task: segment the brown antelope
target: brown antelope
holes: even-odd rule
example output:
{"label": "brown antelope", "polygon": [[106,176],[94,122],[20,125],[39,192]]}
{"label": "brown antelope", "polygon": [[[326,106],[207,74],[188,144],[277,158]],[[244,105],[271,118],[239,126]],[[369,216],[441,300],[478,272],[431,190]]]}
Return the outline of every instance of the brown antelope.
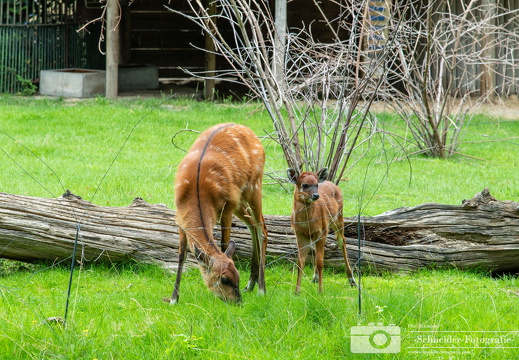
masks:
{"label": "brown antelope", "polygon": [[[267,243],[267,232],[262,213],[262,181],[265,156],[263,147],[256,135],[246,126],[228,123],[214,126],[203,132],[195,142],[178,167],[175,183],[175,202],[177,210],[176,217],[180,236],[178,269],[175,285],[170,303],[174,304],[178,302],[183,263],[187,255],[187,245],[196,256],[202,276],[208,288],[223,301],[240,302],[239,274],[232,260],[236,244],[230,240],[231,223],[233,214],[237,215],[248,227],[252,238],[252,253],[251,276],[245,291],[251,291],[258,282],[259,292],[265,292],[264,268]],[[222,242],[220,249],[213,239],[213,228],[218,220],[220,221]]]}
{"label": "brown antelope", "polygon": [[312,172],[304,172],[300,174],[297,170],[291,168],[287,170],[288,179],[295,184],[293,203],[293,211],[291,217],[291,223],[296,235],[298,248],[298,274],[295,293],[300,293],[301,279],[310,245],[315,244],[315,270],[312,282],[318,282],[319,289],[322,293],[322,273],[326,238],[329,228],[335,232],[337,241],[341,249],[344,259],[348,278],[351,286],[356,286],[348,260],[344,235],[343,210],[343,199],[341,190],[330,181],[325,181],[328,175],[326,167],[316,174]]}

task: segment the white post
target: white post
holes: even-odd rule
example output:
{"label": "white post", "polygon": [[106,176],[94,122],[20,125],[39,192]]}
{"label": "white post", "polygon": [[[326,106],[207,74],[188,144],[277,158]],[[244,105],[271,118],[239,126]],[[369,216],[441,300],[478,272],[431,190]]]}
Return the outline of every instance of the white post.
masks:
{"label": "white post", "polygon": [[275,0],[275,27],[277,35],[275,39],[274,49],[273,64],[273,71],[274,77],[279,87],[282,88],[283,81],[285,56],[285,51],[287,30],[287,0]]}
{"label": "white post", "polygon": [[[481,45],[483,49],[482,55],[483,61],[481,66],[480,96],[488,95],[488,100],[492,101],[495,96],[495,66],[492,60],[496,58],[496,52],[494,39],[494,35],[488,33],[491,31],[487,31],[481,40]],[[486,6],[484,9],[489,17],[488,24],[490,28],[495,24],[495,18],[493,18],[497,10],[496,0],[483,0],[482,5]]]}
{"label": "white post", "polygon": [[118,94],[118,75],[120,46],[119,43],[120,31],[119,33],[120,7],[119,0],[107,0],[106,21],[106,37],[107,41],[106,50],[106,98],[117,98]]}

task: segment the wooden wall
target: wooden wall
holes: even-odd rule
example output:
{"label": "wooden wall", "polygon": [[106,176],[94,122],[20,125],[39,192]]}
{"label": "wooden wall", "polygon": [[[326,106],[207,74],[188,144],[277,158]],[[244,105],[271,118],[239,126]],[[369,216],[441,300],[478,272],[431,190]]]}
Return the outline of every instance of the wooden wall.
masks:
{"label": "wooden wall", "polygon": [[[492,25],[502,25],[506,22],[510,22],[505,29],[510,33],[502,32],[499,38],[489,37],[489,39],[481,38],[479,42],[475,42],[468,37],[461,39],[461,52],[479,51],[486,41],[491,42],[495,41],[496,45],[482,55],[491,58],[506,59],[507,65],[489,63],[485,65],[471,63],[467,62],[461,56],[453,76],[454,83],[452,89],[452,95],[457,96],[465,94],[472,94],[477,95],[485,93],[491,89],[495,88],[497,95],[502,96],[519,95],[519,49],[512,51],[507,46],[512,39],[509,34],[514,33],[516,37],[519,30],[519,15],[515,13],[515,21],[509,16],[496,16],[491,22]],[[490,6],[497,5],[506,9],[519,9],[519,0],[482,0],[481,4]],[[467,5],[458,0],[453,0],[450,7],[453,13],[458,15],[462,13]],[[495,15],[500,15],[497,11]]]}
{"label": "wooden wall", "polygon": [[[145,64],[150,63],[159,66],[159,77],[164,78],[184,78],[188,76],[182,69],[197,72],[203,72],[205,63],[204,52],[194,47],[204,48],[204,33],[187,19],[166,9],[164,5],[190,14],[190,8],[185,0],[140,0],[132,3],[125,8],[127,21],[131,23],[126,26],[127,34],[120,51],[130,55],[125,58],[124,62]],[[295,0],[288,3],[287,26],[300,29],[304,25],[312,24],[312,35],[321,41],[326,42],[331,40],[331,35],[325,29],[322,17],[318,15],[313,3],[306,0]],[[337,17],[338,6],[331,1],[325,9],[326,15],[337,20],[343,20]],[[217,58],[217,69],[223,69],[230,68],[223,58]],[[220,30],[232,40],[232,33],[225,34],[225,27],[221,27]],[[274,0],[271,0],[271,8],[274,9]]]}
{"label": "wooden wall", "polygon": [[[340,14],[340,6],[333,1],[319,1],[323,13],[322,15],[312,0],[295,0],[287,1],[287,26],[292,30],[304,28],[311,33],[312,37],[317,41],[325,43],[334,41],[334,36],[329,30],[325,22],[325,18],[329,21],[334,29],[342,40],[348,39],[349,33],[344,30],[344,22],[351,23],[351,19],[347,18]],[[274,0],[270,0],[272,10],[274,7]]]}
{"label": "wooden wall", "polygon": [[[513,52],[507,51],[506,45],[506,41],[504,41],[501,46],[496,47],[496,51],[499,53],[508,53],[507,57],[510,62],[510,65],[499,66],[496,70],[498,74],[505,74],[503,75],[496,75],[495,84],[497,87],[497,93],[502,96],[519,95],[519,49]],[[519,9],[519,0],[501,0],[504,6],[509,9]],[[510,24],[507,29],[508,31],[518,33],[519,31],[519,15],[516,11],[515,16],[515,22]],[[509,21],[510,17],[505,18],[507,19],[501,18],[502,21]]]}
{"label": "wooden wall", "polygon": [[129,63],[152,64],[159,66],[159,78],[180,78],[188,76],[180,68],[192,71],[204,71],[204,53],[193,46],[204,48],[204,36],[200,29],[184,17],[173,13],[164,7],[164,4],[179,10],[188,11],[188,6],[185,0],[171,2],[164,0],[143,0],[134,2],[128,8],[131,24],[130,28],[131,34],[122,47],[123,52],[128,46],[131,51],[129,58]]}

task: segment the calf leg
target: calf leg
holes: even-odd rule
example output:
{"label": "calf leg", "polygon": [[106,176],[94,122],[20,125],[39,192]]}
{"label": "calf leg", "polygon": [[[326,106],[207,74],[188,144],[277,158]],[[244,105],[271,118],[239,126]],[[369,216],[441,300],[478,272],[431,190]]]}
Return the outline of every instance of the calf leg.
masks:
{"label": "calf leg", "polygon": [[315,254],[316,252],[315,259],[315,263],[318,285],[319,292],[323,292],[322,279],[322,273],[324,265],[324,251],[326,239],[326,233],[322,238],[318,240],[315,246],[316,249]]}
{"label": "calf leg", "polygon": [[299,294],[300,292],[301,280],[303,274],[306,261],[306,259],[310,246],[310,242],[305,239],[305,241],[299,238],[297,239],[298,247],[298,259],[297,263],[298,271],[296,286],[295,290],[295,294]]}
{"label": "calf leg", "polygon": [[345,238],[344,237],[344,230],[342,226],[341,228],[336,231],[336,238],[340,248],[341,248],[342,253],[345,263],[346,270],[350,285],[353,287],[356,286],[356,282],[355,282],[352,270],[350,266],[347,254]]}

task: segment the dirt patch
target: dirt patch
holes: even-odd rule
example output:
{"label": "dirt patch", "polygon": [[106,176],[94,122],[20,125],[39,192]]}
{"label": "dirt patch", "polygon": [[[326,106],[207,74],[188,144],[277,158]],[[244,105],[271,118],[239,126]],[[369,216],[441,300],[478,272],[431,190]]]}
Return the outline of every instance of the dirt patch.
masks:
{"label": "dirt patch", "polygon": [[[187,98],[202,101],[204,97],[204,83],[202,79],[190,78],[177,78],[173,79],[160,79],[158,90],[145,90],[120,93],[119,98],[147,98],[151,97],[168,98]],[[505,98],[499,98],[497,97],[482,104],[477,104],[476,99],[469,98],[467,103],[470,108],[470,113],[475,114],[483,114],[494,117],[510,120],[519,120],[519,99],[517,95],[511,95]],[[230,99],[240,101],[251,92],[243,85],[225,81],[217,81],[215,91],[216,99]],[[391,112],[393,111],[388,102],[382,101],[372,103],[371,109],[376,112]],[[455,103],[454,108],[457,108]]]}
{"label": "dirt patch", "polygon": [[[506,98],[496,98],[480,104],[476,103],[476,99],[470,99],[466,102],[470,109],[468,113],[475,114],[483,114],[494,117],[510,120],[519,120],[519,99],[517,95],[512,95]],[[389,103],[385,102],[376,102],[372,104],[371,109],[376,112],[393,112],[393,111]],[[454,109],[460,104],[458,99],[454,105]]]}

